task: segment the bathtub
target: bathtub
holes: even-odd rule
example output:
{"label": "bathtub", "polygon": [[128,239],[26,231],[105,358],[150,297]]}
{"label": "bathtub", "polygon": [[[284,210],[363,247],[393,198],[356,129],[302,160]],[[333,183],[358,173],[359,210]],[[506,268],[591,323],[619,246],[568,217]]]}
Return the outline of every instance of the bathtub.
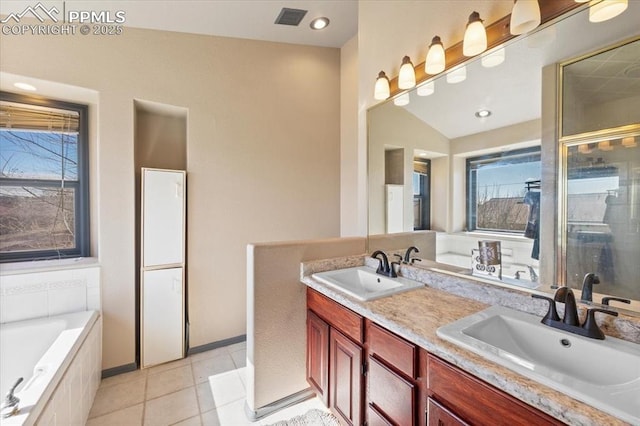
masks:
{"label": "bathtub", "polygon": [[100,381],[101,359],[101,319],[98,311],[84,311],[51,317],[0,324],[0,390],[3,397],[20,376],[25,379],[17,388],[16,395],[20,400],[18,414],[0,421],[1,425],[66,424],[84,424]]}

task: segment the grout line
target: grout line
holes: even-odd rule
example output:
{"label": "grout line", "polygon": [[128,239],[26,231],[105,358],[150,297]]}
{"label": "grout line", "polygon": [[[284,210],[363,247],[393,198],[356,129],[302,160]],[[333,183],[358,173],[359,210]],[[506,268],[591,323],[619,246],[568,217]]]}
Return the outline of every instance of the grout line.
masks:
{"label": "grout line", "polygon": [[141,425],[144,425],[145,423],[146,411],[147,399],[148,377],[148,371],[146,371],[145,377],[145,381],[143,397],[143,403],[141,421]]}
{"label": "grout line", "polygon": [[202,425],[202,422],[203,424],[201,414],[202,416],[202,412],[200,404],[200,400],[198,391],[198,387],[199,383],[196,382],[196,379],[192,364],[190,364],[191,375],[194,383],[194,388],[196,395],[196,402],[198,410],[198,414],[200,417],[200,421]]}

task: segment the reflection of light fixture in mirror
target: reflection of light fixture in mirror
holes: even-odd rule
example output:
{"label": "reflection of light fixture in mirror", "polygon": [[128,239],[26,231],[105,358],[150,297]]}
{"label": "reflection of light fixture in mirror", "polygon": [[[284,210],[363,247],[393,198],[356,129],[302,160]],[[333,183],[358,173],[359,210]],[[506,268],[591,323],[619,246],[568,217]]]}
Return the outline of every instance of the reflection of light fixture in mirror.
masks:
{"label": "reflection of light fixture in mirror", "polygon": [[480,17],[479,13],[474,11],[469,17],[469,20],[465,32],[463,42],[463,56],[474,56],[479,54],[486,50],[487,46],[487,37],[485,28]]}
{"label": "reflection of light fixture in mirror", "polygon": [[445,51],[441,40],[439,36],[434,36],[428,50],[428,51],[425,63],[425,72],[428,74],[434,75],[444,71],[445,67]]}
{"label": "reflection of light fixture in mirror", "polygon": [[466,78],[466,67],[463,65],[450,71],[446,74],[446,79],[447,83],[454,84],[464,81]]}
{"label": "reflection of light fixture in mirror", "polygon": [[609,140],[605,140],[605,141],[598,142],[598,149],[601,151],[609,151],[613,150],[613,147],[610,141]]}
{"label": "reflection of light fixture in mirror", "polygon": [[510,21],[510,31],[512,35],[518,35],[526,33],[534,29],[540,25],[541,19],[540,8],[537,0],[515,0],[512,11]]}
{"label": "reflection of light fixture in mirror", "polygon": [[409,104],[410,102],[409,94],[410,93],[406,92],[402,94],[393,99],[393,103],[397,106],[404,106]]}
{"label": "reflection of light fixture in mirror", "polygon": [[36,87],[27,83],[20,82],[14,83],[14,85],[17,88],[28,91],[35,91],[37,90]]}
{"label": "reflection of light fixture in mirror", "polygon": [[586,143],[588,144],[583,144],[578,146],[578,152],[582,154],[590,154],[592,151],[590,144]]}
{"label": "reflection of light fixture in mirror", "polygon": [[624,139],[623,137],[621,144],[626,148],[630,148],[635,147],[637,146],[637,142],[636,142],[634,137],[625,137]]}
{"label": "reflection of light fixture in mirror", "polygon": [[435,89],[435,85],[433,81],[420,85],[417,89],[417,92],[418,96],[428,96],[434,93]]}
{"label": "reflection of light fixture in mirror", "polygon": [[387,99],[390,95],[389,80],[384,71],[380,71],[376,80],[374,91],[374,99],[379,100],[383,100]]}
{"label": "reflection of light fixture in mirror", "polygon": [[330,21],[328,18],[324,17],[314,18],[310,23],[310,27],[314,30],[321,30],[325,28],[329,25]]}
{"label": "reflection of light fixture in mirror", "polygon": [[415,70],[409,56],[404,56],[401,67],[399,72],[398,81],[398,89],[408,89],[412,88],[416,85],[416,81]]}
{"label": "reflection of light fixture in mirror", "polygon": [[601,22],[614,18],[626,10],[628,4],[628,0],[603,0],[601,1],[593,0],[590,2],[589,17],[589,21],[594,23]]}
{"label": "reflection of light fixture in mirror", "polygon": [[504,62],[506,54],[504,47],[500,47],[500,48],[492,52],[481,57],[481,63],[483,67],[488,68],[494,67],[499,65]]}
{"label": "reflection of light fixture in mirror", "polygon": [[484,109],[483,109],[476,112],[475,115],[478,118],[486,118],[490,116],[492,114],[491,111]]}

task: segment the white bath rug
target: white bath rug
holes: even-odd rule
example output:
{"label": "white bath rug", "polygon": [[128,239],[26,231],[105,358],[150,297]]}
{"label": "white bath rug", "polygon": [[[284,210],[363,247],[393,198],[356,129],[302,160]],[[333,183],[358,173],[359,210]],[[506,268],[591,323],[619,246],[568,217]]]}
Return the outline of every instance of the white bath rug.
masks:
{"label": "white bath rug", "polygon": [[340,426],[338,419],[333,414],[316,409],[311,409],[302,415],[296,416],[290,419],[276,422],[269,426]]}

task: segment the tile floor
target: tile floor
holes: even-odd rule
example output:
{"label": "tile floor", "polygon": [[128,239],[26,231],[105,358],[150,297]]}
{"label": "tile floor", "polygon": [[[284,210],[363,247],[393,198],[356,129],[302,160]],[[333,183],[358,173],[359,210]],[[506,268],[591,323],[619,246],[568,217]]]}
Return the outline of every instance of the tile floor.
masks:
{"label": "tile floor", "polygon": [[245,415],[245,381],[246,343],[240,343],[190,356],[184,359],[143,370],[139,370],[102,380],[91,410],[87,426],[121,426],[148,425],[153,426],[172,425],[189,426],[266,425],[301,414],[312,408],[316,408],[326,410],[320,401],[314,398],[266,417],[255,423],[250,422]]}

